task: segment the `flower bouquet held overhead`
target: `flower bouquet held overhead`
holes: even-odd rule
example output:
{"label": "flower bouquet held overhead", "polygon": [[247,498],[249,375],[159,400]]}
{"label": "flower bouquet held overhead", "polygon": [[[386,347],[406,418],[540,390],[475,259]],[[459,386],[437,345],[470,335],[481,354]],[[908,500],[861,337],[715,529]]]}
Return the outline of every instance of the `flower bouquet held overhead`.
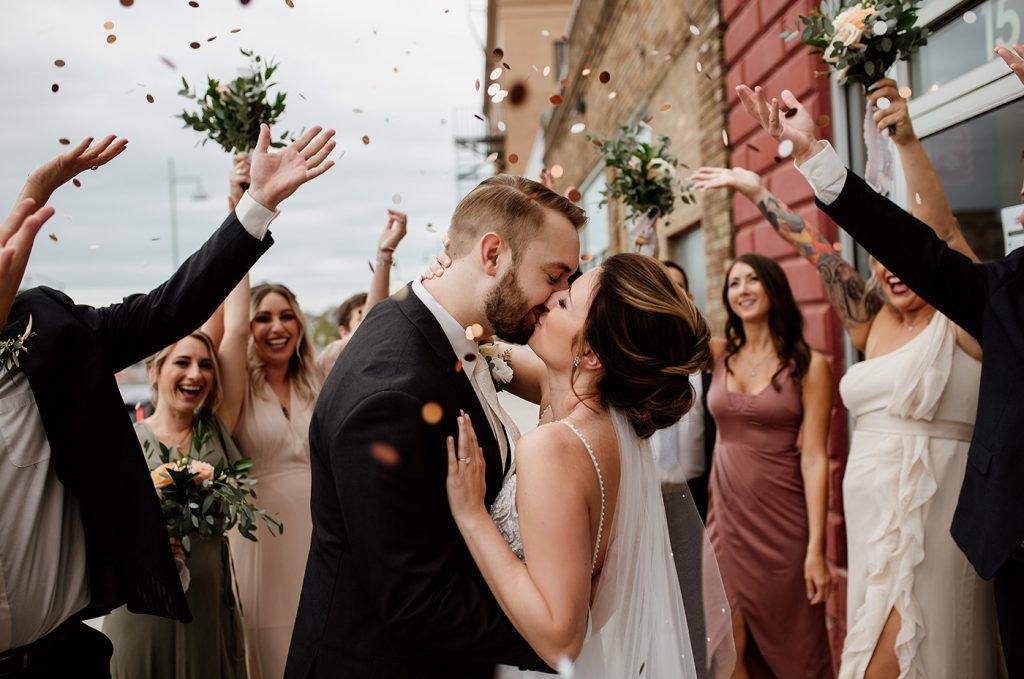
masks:
{"label": "flower bouquet held overhead", "polygon": [[657,147],[640,140],[641,126],[622,126],[619,136],[613,139],[600,139],[592,135],[589,138],[604,157],[605,167],[614,169],[614,175],[603,192],[601,206],[611,199],[621,199],[627,211],[626,224],[629,240],[637,253],[653,256],[657,245],[655,226],[659,218],[668,216],[674,210],[677,188],[684,203],[696,202],[688,189],[676,181],[677,158],[668,151],[671,141],[667,136],[659,135]]}
{"label": "flower bouquet held overhead", "polygon": [[[204,135],[200,143],[214,142],[230,154],[249,154],[258,140],[261,122],[272,128],[285,111],[286,94],[278,91],[272,96],[269,90],[277,85],[271,79],[278,67],[277,62],[266,60],[250,51],[242,49],[240,53],[250,59],[249,67],[240,70],[243,74],[229,82],[222,82],[207,75],[207,89],[200,95],[183,76],[181,89],[178,94],[198,103],[198,111],[183,110],[179,116],[184,122],[184,127],[192,129]],[[269,145],[274,148],[281,148],[293,137],[288,130]]]}
{"label": "flower bouquet held overhead", "polygon": [[[919,0],[865,0],[855,3],[826,1],[809,16],[799,16],[796,31],[784,35],[789,41],[799,36],[801,44],[813,47],[831,73],[835,73],[840,84],[859,83],[868,91],[880,80],[886,77],[886,72],[898,61],[907,59],[928,42],[929,29],[917,26]],[[874,123],[872,105],[868,102],[864,122],[864,135],[868,153],[865,179],[885,195],[892,185],[891,158],[881,159],[884,151],[878,130]],[[887,108],[889,101],[883,97],[876,102],[880,109]]]}
{"label": "flower bouquet held overhead", "polygon": [[[190,553],[193,539],[220,536],[235,527],[244,538],[257,541],[254,531],[258,520],[263,522],[271,533],[283,534],[284,527],[281,521],[253,505],[256,495],[253,486],[257,481],[246,477],[253,463],[248,457],[231,462],[222,457],[215,466],[180,452],[177,447],[170,448],[160,443],[160,465],[150,473],[160,499],[160,504],[170,537],[178,540],[185,556]],[[212,433],[200,419],[193,428],[192,451],[201,451]],[[175,555],[183,588],[188,590],[189,574],[185,560]],[[148,440],[143,446],[148,449]]]}

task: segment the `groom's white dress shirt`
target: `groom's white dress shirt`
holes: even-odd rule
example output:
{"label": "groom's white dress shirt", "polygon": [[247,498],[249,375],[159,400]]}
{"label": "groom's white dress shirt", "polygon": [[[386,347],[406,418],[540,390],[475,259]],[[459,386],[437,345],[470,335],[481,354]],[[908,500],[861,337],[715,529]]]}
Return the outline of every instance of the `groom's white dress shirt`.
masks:
{"label": "groom's white dress shirt", "polygon": [[[511,417],[506,414],[498,402],[496,394],[485,359],[480,353],[476,342],[466,338],[466,329],[430,294],[420,280],[415,280],[412,285],[413,292],[427,308],[438,322],[449,342],[456,356],[460,360],[475,393],[482,406],[500,449],[504,470],[509,468],[508,458],[510,453],[510,445],[515,443],[518,433],[512,422]],[[510,423],[508,427],[503,427],[503,422]],[[474,423],[475,428],[479,427],[479,423]]]}
{"label": "groom's white dress shirt", "polygon": [[[24,646],[51,632],[89,603],[85,534],[78,502],[58,480],[51,459],[51,450],[33,393],[26,377],[19,370],[12,373],[0,370],[0,526],[0,653]],[[245,193],[234,211],[246,231],[261,241],[277,214],[258,204]],[[36,327],[36,332],[45,333],[45,328]],[[87,454],[88,445],[84,445],[81,454]]]}

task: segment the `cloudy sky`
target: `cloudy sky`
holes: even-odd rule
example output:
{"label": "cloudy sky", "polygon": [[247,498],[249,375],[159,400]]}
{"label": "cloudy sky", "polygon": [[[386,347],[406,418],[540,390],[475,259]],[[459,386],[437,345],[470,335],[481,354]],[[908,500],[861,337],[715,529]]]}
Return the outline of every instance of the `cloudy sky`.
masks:
{"label": "cloudy sky", "polygon": [[198,247],[223,219],[229,157],[215,145],[196,146],[199,136],[173,116],[191,103],[176,94],[182,77],[203,83],[206,74],[228,80],[248,61],[237,51],[243,47],[280,61],[277,82],[289,96],[282,127],[294,129],[315,124],[337,128],[336,167],[287,201],[272,229],[277,243],[254,268],[254,280],[281,281],[295,289],[306,311],[318,312],[369,285],[368,259],[373,256],[387,207],[410,213],[410,233],[397,252],[396,280],[415,276],[438,246],[457,198],[454,144],[456,111],[470,122],[481,101],[473,86],[481,71],[485,0],[295,0],[293,9],[283,0],[200,0],[196,9],[183,0],[138,0],[129,8],[114,0],[0,0],[0,80],[2,84],[0,192],[11,205],[28,171],[64,149],[57,141],[116,133],[129,139],[128,151],[99,171],[81,174],[82,187],[64,186],[50,202],[58,211],[41,233],[27,271],[27,285],[46,284],[66,290],[76,301],[100,306],[159,284],[172,271],[168,160],[174,160],[177,175],[199,177],[208,200],[193,201],[194,185],[184,181],[177,190],[180,251],[183,256]]}

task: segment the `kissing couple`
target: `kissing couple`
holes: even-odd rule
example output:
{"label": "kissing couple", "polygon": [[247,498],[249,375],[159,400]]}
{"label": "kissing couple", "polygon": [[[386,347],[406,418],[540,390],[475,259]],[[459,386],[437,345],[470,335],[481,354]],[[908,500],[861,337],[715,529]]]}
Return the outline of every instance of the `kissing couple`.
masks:
{"label": "kissing couple", "polygon": [[[654,431],[676,423],[694,399],[687,376],[709,361],[709,330],[702,316],[655,259],[635,254],[614,255],[568,284],[579,263],[579,232],[587,221],[582,209],[537,182],[501,174],[483,181],[457,205],[449,231],[451,264],[442,276],[414,282],[372,309],[325,382],[310,425],[313,534],[285,677],[490,678],[544,676],[555,670],[590,679],[702,677],[729,670],[730,620],[711,550],[702,540],[691,541],[691,555],[675,554],[668,507],[676,502],[662,496],[649,440]],[[508,390],[542,407],[541,425],[522,437],[499,403],[490,367],[498,353],[508,357],[513,373]],[[476,340],[493,335],[512,344],[481,347]],[[688,557],[698,568],[678,568]]]}

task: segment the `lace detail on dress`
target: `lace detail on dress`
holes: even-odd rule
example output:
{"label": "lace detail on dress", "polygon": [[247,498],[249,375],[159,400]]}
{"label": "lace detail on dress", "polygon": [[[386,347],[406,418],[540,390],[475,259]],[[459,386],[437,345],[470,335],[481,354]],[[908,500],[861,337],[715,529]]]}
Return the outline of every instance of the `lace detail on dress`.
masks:
{"label": "lace detail on dress", "polygon": [[[519,523],[519,517],[515,506],[517,482],[515,474],[510,474],[505,481],[489,512],[492,519],[505,541],[520,560],[524,560],[524,554]],[[577,428],[566,420],[558,421],[570,428],[582,442],[591,458],[597,473],[601,495],[601,511],[596,542],[592,562],[592,572],[596,567],[605,521],[605,491],[602,473],[590,444]]]}

